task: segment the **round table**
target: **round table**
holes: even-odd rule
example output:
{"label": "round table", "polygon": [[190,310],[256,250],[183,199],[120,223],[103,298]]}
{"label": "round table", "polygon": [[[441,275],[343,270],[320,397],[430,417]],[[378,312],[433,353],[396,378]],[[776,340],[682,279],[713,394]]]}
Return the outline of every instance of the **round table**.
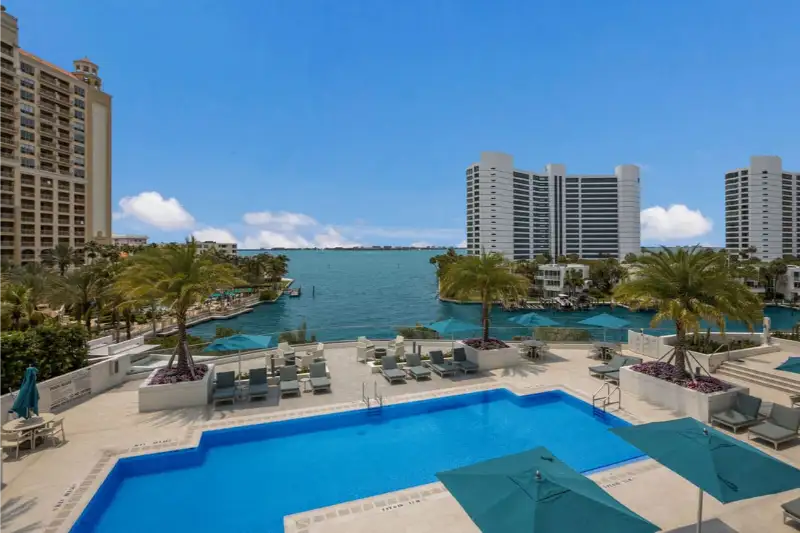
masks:
{"label": "round table", "polygon": [[2,431],[13,432],[23,432],[32,431],[43,427],[55,419],[55,415],[51,413],[41,413],[40,415],[29,418],[28,419],[20,418],[5,423],[2,427]]}

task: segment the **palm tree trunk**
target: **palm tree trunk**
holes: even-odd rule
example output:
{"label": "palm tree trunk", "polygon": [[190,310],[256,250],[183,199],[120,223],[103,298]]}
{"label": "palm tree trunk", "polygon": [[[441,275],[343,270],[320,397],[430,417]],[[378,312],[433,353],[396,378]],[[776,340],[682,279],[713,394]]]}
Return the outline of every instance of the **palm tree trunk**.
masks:
{"label": "palm tree trunk", "polygon": [[91,334],[91,309],[86,309],[85,312],[84,316],[87,333]]}
{"label": "palm tree trunk", "polygon": [[119,324],[118,313],[116,309],[113,309],[112,314],[112,320],[114,332],[114,341],[118,343],[120,341],[119,328]]}
{"label": "palm tree trunk", "polygon": [[481,317],[483,328],[483,340],[488,342],[489,336],[489,308],[490,304],[484,300],[482,303],[482,313]]}
{"label": "palm tree trunk", "polygon": [[674,366],[680,371],[681,375],[686,373],[686,332],[682,322],[676,322],[676,334],[675,357],[675,361]]}
{"label": "palm tree trunk", "polygon": [[186,317],[185,313],[179,313],[176,317],[178,332],[178,344],[177,351],[178,359],[176,369],[177,373],[189,372],[189,360],[186,351],[187,346],[186,342],[187,338],[186,321]]}
{"label": "palm tree trunk", "polygon": [[126,340],[130,340],[131,338],[131,317],[129,312],[125,312],[124,316],[126,333]]}

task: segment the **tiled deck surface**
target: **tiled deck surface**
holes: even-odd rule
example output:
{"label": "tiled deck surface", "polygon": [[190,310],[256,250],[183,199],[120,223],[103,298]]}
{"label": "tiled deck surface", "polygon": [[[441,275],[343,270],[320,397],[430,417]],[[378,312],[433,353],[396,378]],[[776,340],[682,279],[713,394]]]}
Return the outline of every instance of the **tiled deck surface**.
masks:
{"label": "tiled deck surface", "polygon": [[[574,395],[589,399],[601,383],[588,375],[587,349],[556,349],[542,363],[522,363],[520,367],[472,376],[390,385],[355,360],[355,348],[327,348],[326,355],[333,382],[333,393],[279,399],[276,394],[261,402],[138,414],[137,389],[141,381],[129,382],[65,411],[65,427],[68,441],[61,447],[49,447],[3,460],[2,521],[0,528],[5,532],[66,531],[118,455],[142,453],[195,444],[202,430],[359,407],[363,382],[371,389],[375,381],[388,402],[405,401],[435,394],[457,393],[469,389],[505,386],[520,391],[562,387]],[[351,502],[326,511],[314,510],[287,518],[287,532],[358,532],[362,531],[437,532],[477,530],[452,497],[437,484],[358,502]],[[591,476],[622,502],[668,531],[691,524],[695,517],[697,490],[678,476],[648,460]],[[794,530],[790,525],[783,525],[779,504],[799,495],[800,491],[723,506],[707,496],[704,516],[712,521],[704,531],[773,532]],[[614,413],[633,422],[672,419],[672,413],[623,394],[623,411]],[[796,465],[800,464],[800,444],[785,445],[777,455],[764,445],[758,448]],[[751,392],[786,405],[786,396],[768,394],[755,385]],[[760,357],[783,361],[789,354],[778,353]],[[259,359],[243,363],[245,369],[263,364]],[[221,370],[236,370],[237,363],[222,366]],[[343,510],[360,507],[360,512]]]}

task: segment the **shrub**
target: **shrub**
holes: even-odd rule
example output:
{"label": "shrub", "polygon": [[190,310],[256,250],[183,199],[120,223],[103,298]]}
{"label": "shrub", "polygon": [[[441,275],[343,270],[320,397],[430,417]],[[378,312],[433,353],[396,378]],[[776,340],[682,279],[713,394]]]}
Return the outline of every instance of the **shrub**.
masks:
{"label": "shrub", "polygon": [[262,290],[259,294],[259,301],[271,301],[275,300],[278,296],[277,291],[270,289]]}
{"label": "shrub", "polygon": [[534,327],[535,338],[544,341],[591,341],[591,334],[587,329],[569,328],[547,327]]}
{"label": "shrub", "polygon": [[20,332],[19,331],[4,333],[0,336],[0,349],[2,353],[2,382],[5,389],[18,389],[24,376],[25,370],[30,364],[38,368],[38,381],[44,381],[73,371],[86,366],[88,362],[87,334],[82,326],[77,324],[70,325],[46,324]]}
{"label": "shrub", "polygon": [[223,326],[216,326],[214,338],[223,338],[228,337],[242,333],[242,331],[234,328]]}
{"label": "shrub", "polygon": [[413,327],[405,327],[397,329],[397,333],[407,339],[439,339],[439,334],[435,331],[418,324]]}

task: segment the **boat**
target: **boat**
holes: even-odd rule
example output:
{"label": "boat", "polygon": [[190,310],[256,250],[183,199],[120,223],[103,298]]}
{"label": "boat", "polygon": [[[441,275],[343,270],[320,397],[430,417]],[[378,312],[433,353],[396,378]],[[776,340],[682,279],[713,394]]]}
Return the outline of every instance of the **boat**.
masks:
{"label": "boat", "polygon": [[301,295],[301,288],[298,288],[294,289],[289,289],[287,290],[289,298],[290,297],[300,297]]}

